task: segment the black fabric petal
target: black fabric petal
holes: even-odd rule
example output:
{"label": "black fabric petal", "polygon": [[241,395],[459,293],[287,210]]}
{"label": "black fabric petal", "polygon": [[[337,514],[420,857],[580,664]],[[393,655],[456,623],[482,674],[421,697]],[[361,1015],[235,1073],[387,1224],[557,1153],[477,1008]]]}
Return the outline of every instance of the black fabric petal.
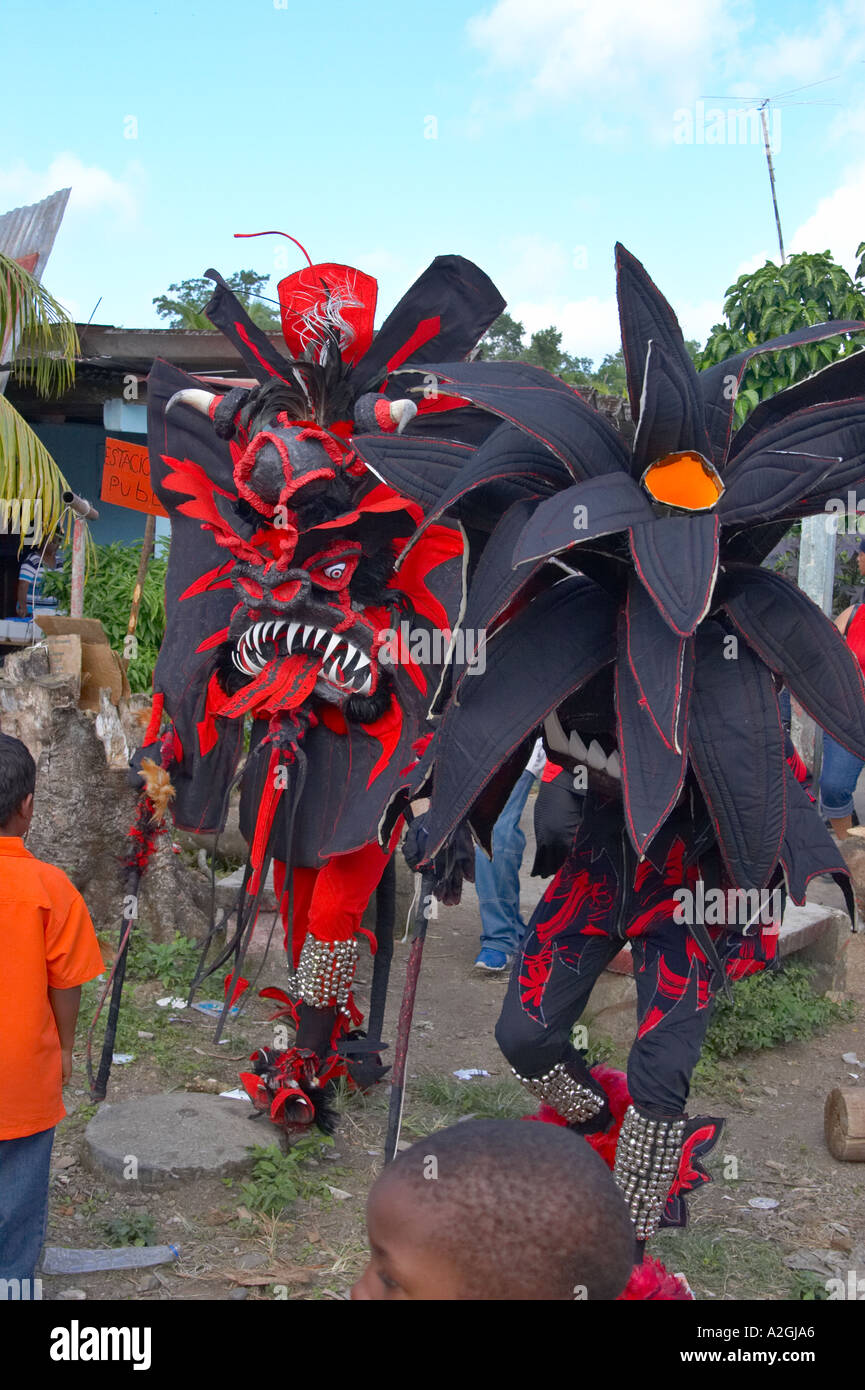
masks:
{"label": "black fabric petal", "polygon": [[482,635],[489,633],[503,616],[512,617],[508,612],[516,605],[522,607],[543,589],[563,580],[563,572],[556,566],[549,566],[541,559],[531,567],[522,566],[515,570],[513,563],[514,548],[536,504],[528,499],[513,504],[498,523],[482,552],[470,584],[467,602],[461,626],[464,636],[461,653],[455,649],[464,660],[454,659],[453,690],[457,689],[459,682],[469,665]]}
{"label": "black fabric petal", "polygon": [[639,480],[649,465],[667,454],[694,449],[708,459],[711,453],[696,370],[686,351],[684,358],[671,356],[659,343],[651,341],[647,352],[639,418],[633,448],[633,477]]}
{"label": "black fabric petal", "polygon": [[689,756],[715,827],[721,852],[733,888],[765,888],[777,864],[786,825],[786,764],[783,732],[773,678],[766,666],[741,642],[731,649],[729,635],[719,623],[707,620],[696,635],[696,666],[689,724]]}
{"label": "black fabric petal", "polygon": [[754,356],[850,332],[862,331],[865,325],[856,321],[839,321],[805,327],[748,348],[699,373],[699,380],[706,410],[706,421],[712,445],[714,462],[720,469],[726,463],[730,449],[735,417],[734,413],[736,396],[748,363]]}
{"label": "black fabric petal", "polygon": [[805,902],[808,885],[811,879],[821,874],[830,874],[843,892],[851,922],[855,920],[855,908],[849,873],[846,863],[814,804],[787,764],[786,770],[787,820],[779,858],[783,867],[788,890],[793,901],[799,905]]}
{"label": "black fabric petal", "polygon": [[782,576],[763,569],[730,567],[724,578],[723,606],[750,646],[771,669],[781,675],[796,699],[836,740],[859,758],[865,758],[865,683],[858,661],[838,629],[799,587]]}
{"label": "black fabric petal", "polygon": [[530,438],[515,426],[503,422],[467,461],[439,496],[412,537],[406,552],[418,541],[425,529],[447,511],[479,529],[491,530],[504,512],[516,501],[528,498],[546,497],[567,487],[571,475],[543,444]]}
{"label": "black fabric petal", "polygon": [[651,596],[665,622],[679,635],[690,636],[708,609],[716,580],[719,551],[719,523],[716,513],[663,517],[630,528],[630,546],[640,580]]}
{"label": "black fabric petal", "polygon": [[[449,439],[476,446],[480,445],[499,425],[498,419],[488,411],[466,405],[447,410],[423,411],[419,404],[419,412],[406,425],[400,437],[407,438],[417,435],[432,439]],[[402,378],[394,377],[393,382],[384,393],[391,399],[403,398]]]}
{"label": "black fabric petal", "polygon": [[212,268],[205,272],[206,277],[216,282],[216,288],[203,311],[208,319],[233,345],[251,376],[263,384],[274,378],[289,382],[291,361],[275,348],[266,334],[251,319],[246,310],[231,290],[221,275]]}
{"label": "black fabric petal", "polygon": [[[612,474],[579,483],[541,502],[533,512],[514,554],[514,564],[520,565],[562,552],[577,544],[595,539],[654,519],[651,505],[631,478],[623,474]],[[574,563],[579,564],[579,558],[575,555]]]}
{"label": "black fabric petal", "polygon": [[773,516],[800,517],[824,510],[825,502],[835,497],[846,503],[846,490],[865,485],[865,400],[811,407],[758,434],[729,467],[725,476],[726,490],[716,508],[725,525],[767,520]]}
{"label": "black fabric petal", "polygon": [[677,635],[661,617],[654,603],[637,577],[633,575],[629,588],[625,616],[624,636],[628,663],[639,692],[640,699],[665,744],[675,750],[681,749],[683,718],[687,694],[693,679],[694,650],[693,639]]}
{"label": "black fabric petal", "polygon": [[865,393],[865,349],[848,354],[798,383],[759,403],[732,437],[728,458],[730,464],[761,431],[772,428],[799,411],[813,407],[861,398]]}
{"label": "black fabric petal", "polygon": [[[621,617],[615,682],[617,721],[617,741],[620,756],[626,825],[633,845],[639,855],[643,853],[674,807],[682,790],[687,766],[687,739],[681,735],[681,750],[677,751],[663,740],[643,701],[642,691],[636,680],[629,660],[625,620]],[[686,690],[683,726],[687,724],[687,701],[690,693]]]}
{"label": "black fabric petal", "polygon": [[427,511],[473,458],[475,451],[473,445],[436,437],[430,438],[418,435],[371,434],[354,436],[352,442],[359,456],[377,476],[400,493],[416,501]]}
{"label": "black fabric petal", "polygon": [[[505,301],[489,277],[471,261],[456,255],[444,255],[436,258],[414,283],[387,317],[363,357],[354,366],[353,379],[358,382],[357,396],[376,387],[396,357],[398,366],[405,359],[419,365],[431,361],[458,361],[466,356],[505,308]],[[401,354],[419,330],[422,338],[403,360]]]}
{"label": "black fabric petal", "polygon": [[442,393],[457,395],[489,410],[514,424],[544,445],[565,464],[572,476],[581,479],[630,468],[630,452],[617,432],[600,413],[587,404],[574,389],[542,369],[525,364],[483,361],[463,363],[456,369],[452,362],[427,366],[422,390],[429,390],[428,378],[433,377]]}
{"label": "black fabric petal", "polygon": [[729,561],[753,564],[759,566],[783,539],[791,525],[791,521],[786,518],[765,523],[722,528],[721,543],[721,558],[722,564]]}
{"label": "black fabric petal", "polygon": [[465,678],[460,688],[460,703],[448,706],[437,732],[435,785],[429,815],[429,855],[435,854],[459,822],[464,819],[496,773],[558,704],[615,657],[615,604],[591,582],[579,577],[568,579],[538,597],[528,609],[503,626],[487,643],[485,674]]}
{"label": "black fabric petal", "polygon": [[650,342],[654,341],[666,354],[673,367],[685,378],[696,373],[684,343],[683,335],[674,311],[649,276],[642,264],[618,242],[615,248],[618,302],[623,350],[632,418],[638,425],[641,412],[641,397]]}

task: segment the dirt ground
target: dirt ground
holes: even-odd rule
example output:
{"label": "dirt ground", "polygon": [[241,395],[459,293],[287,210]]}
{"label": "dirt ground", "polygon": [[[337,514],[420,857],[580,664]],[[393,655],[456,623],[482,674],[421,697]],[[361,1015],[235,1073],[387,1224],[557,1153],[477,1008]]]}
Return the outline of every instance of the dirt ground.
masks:
{"label": "dirt ground", "polygon": [[[671,1269],[684,1271],[698,1299],[774,1299],[825,1297],[825,1280],[855,1269],[865,1278],[865,1164],[836,1162],[823,1140],[823,1102],[833,1086],[865,1085],[865,1071],[841,1060],[850,1051],[865,1060],[865,933],[846,939],[847,995],[856,1003],[855,1017],[810,1041],[737,1057],[714,1093],[692,1093],[689,1112],[726,1116],[726,1130],[708,1165],[715,1181],[691,1199],[688,1230],[660,1233],[652,1247]],[[202,1180],[155,1189],[120,1188],[87,1168],[83,1132],[91,1115],[80,1050],[67,1101],[71,1116],[59,1127],[54,1154],[48,1245],[104,1247],[107,1222],[151,1220],[147,1241],[173,1243],[181,1252],[177,1263],[123,1273],[44,1277],[44,1296],[98,1299],[344,1299],[365,1263],[364,1203],[379,1167],[389,1098],[386,1082],[368,1096],[347,1096],[334,1146],[302,1161],[302,1196],[279,1216],[255,1210],[256,1184],[245,1192],[242,1180]],[[459,908],[441,910],[429,928],[417,1003],[402,1135],[406,1142],[469,1114],[520,1115],[530,1109],[495,1044],[493,1030],[506,984],[503,977],[481,977],[471,968],[480,935],[477,902],[469,887]],[[269,1007],[259,1000],[228,1031],[228,1045],[212,1045],[213,1023],[194,1011],[177,1012],[174,1023],[154,1001],[169,992],[158,982],[129,985],[116,1050],[135,1053],[135,1062],[114,1068],[108,1099],[115,1101],[171,1089],[229,1089],[253,1047],[270,1041]],[[396,946],[385,1038],[392,1042],[408,946]],[[280,953],[274,948],[259,985],[286,983]],[[251,1144],[270,1144],[276,1132],[262,1119],[250,1122]],[[544,884],[524,878],[523,911],[527,917]],[[480,1069],[488,1076],[461,1082],[452,1073],[461,1068]],[[778,1203],[767,1210],[748,1205],[756,1197]],[[369,958],[361,962],[360,979],[369,983]],[[622,1063],[625,1054],[612,1050],[612,1061]]]}

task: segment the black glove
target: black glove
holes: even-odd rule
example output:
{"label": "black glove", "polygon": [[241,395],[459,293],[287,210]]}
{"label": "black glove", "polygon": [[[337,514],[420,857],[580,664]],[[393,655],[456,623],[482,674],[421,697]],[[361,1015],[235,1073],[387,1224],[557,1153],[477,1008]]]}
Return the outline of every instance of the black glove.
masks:
{"label": "black glove", "polygon": [[403,846],[403,854],[410,868],[417,873],[422,866],[431,868],[433,895],[445,906],[457,905],[461,899],[462,886],[464,879],[474,883],[474,845],[467,824],[461,822],[433,859],[431,865],[425,865],[426,850],[428,836],[425,813],[411,822]]}

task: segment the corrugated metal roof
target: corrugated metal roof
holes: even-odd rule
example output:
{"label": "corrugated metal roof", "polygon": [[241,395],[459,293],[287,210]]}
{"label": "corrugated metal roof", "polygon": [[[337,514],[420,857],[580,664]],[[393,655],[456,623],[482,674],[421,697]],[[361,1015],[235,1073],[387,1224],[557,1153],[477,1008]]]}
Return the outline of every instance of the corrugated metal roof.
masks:
{"label": "corrugated metal roof", "polygon": [[40,280],[52,248],[67,205],[71,189],[66,187],[53,193],[38,203],[14,209],[0,216],[0,251],[10,257],[17,259],[35,254],[37,259],[31,273]]}

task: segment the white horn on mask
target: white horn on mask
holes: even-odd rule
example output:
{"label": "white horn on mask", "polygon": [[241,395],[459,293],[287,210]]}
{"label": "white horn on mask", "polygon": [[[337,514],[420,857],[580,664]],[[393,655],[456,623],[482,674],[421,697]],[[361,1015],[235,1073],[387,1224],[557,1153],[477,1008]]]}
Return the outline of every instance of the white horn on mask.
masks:
{"label": "white horn on mask", "polygon": [[397,424],[397,433],[401,433],[405,427],[417,414],[417,405],[409,399],[405,398],[390,403],[389,410],[391,420]]}
{"label": "white horn on mask", "polygon": [[186,404],[211,419],[211,409],[213,401],[219,398],[216,394],[197,388],[185,388],[175,393],[168,401],[165,408],[167,414],[175,405]]}

